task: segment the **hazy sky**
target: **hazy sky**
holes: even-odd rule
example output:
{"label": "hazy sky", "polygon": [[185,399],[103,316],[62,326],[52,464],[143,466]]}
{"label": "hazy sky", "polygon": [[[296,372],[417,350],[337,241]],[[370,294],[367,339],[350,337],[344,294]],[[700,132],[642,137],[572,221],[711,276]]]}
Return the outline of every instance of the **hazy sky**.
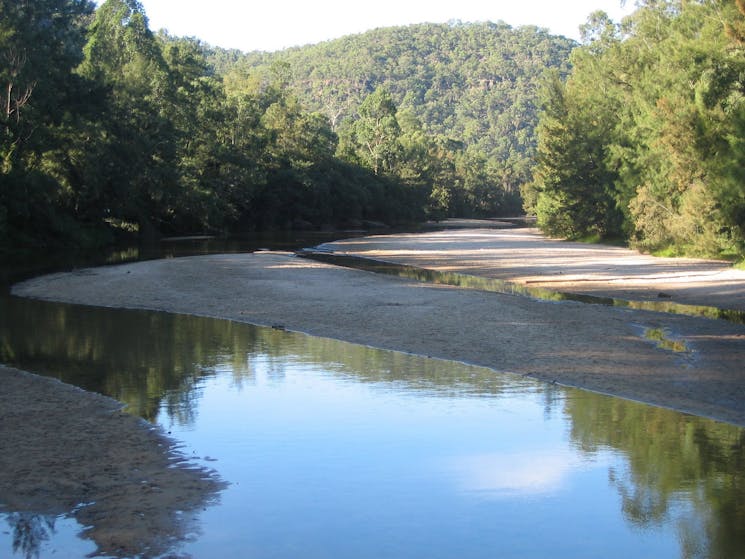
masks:
{"label": "hazy sky", "polygon": [[155,31],[164,28],[175,36],[195,36],[212,45],[243,50],[276,50],[287,47],[318,42],[379,27],[427,22],[441,23],[456,19],[466,22],[502,20],[513,26],[530,24],[548,28],[551,32],[578,39],[578,28],[592,11],[603,9],[616,20],[633,10],[633,0],[628,0],[622,9],[620,0],[372,0],[365,1],[335,0],[266,0],[252,1],[230,0],[140,0],[150,20],[150,27]]}

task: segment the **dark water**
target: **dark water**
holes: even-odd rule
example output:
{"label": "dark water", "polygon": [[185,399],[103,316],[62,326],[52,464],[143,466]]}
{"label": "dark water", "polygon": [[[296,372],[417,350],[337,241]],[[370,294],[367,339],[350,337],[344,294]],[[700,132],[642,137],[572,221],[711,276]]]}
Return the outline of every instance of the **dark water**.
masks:
{"label": "dark water", "polygon": [[[169,430],[196,464],[212,467],[230,486],[221,493],[219,504],[194,512],[197,528],[161,557],[349,558],[514,558],[745,558],[745,429],[597,394],[544,384],[479,368],[226,321],[162,313],[89,308],[0,296],[0,361],[125,401],[129,411]],[[73,511],[61,516],[31,511],[0,512],[0,557],[81,558],[97,550],[96,529],[83,531]],[[226,248],[197,245],[173,247],[173,255]],[[110,260],[143,257],[143,253],[117,255]]]}

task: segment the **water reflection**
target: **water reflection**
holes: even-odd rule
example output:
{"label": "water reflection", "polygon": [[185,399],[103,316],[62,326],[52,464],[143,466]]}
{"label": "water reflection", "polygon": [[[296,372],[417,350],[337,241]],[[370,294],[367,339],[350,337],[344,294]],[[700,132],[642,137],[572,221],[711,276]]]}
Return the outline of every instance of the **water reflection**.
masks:
{"label": "water reflection", "polygon": [[[436,556],[485,557],[497,554],[566,557],[602,555],[625,557],[646,549],[649,556],[712,557],[745,558],[745,431],[734,426],[586,392],[546,385],[478,368],[226,321],[140,311],[120,311],[8,299],[0,307],[0,361],[44,373],[124,401],[132,412],[165,425],[199,455],[217,458],[216,467],[233,486],[223,497],[224,504],[205,513],[202,537],[183,547],[197,558],[208,552],[222,556],[253,550],[256,557],[327,556]],[[44,519],[17,522],[19,549],[35,551],[32,543],[53,532]],[[593,544],[591,529],[604,535]]]}
{"label": "water reflection", "polygon": [[581,466],[575,456],[563,448],[546,451],[510,452],[461,456],[451,460],[448,466],[456,477],[459,486],[463,491],[476,493],[493,498],[516,495],[527,496],[544,495],[557,492],[565,485],[566,479],[572,471]]}
{"label": "water reflection", "polygon": [[126,403],[130,411],[152,422],[162,408],[178,423],[190,423],[199,397],[199,381],[224,369],[239,383],[252,382],[251,354],[264,354],[270,361],[270,376],[276,381],[281,381],[289,347],[300,354],[291,356],[309,363],[321,364],[340,374],[352,375],[362,382],[398,382],[412,388],[436,388],[445,395],[466,393],[495,395],[505,390],[519,390],[514,380],[483,369],[464,369],[456,375],[447,363],[429,359],[417,376],[411,376],[405,363],[412,358],[404,354],[384,352],[370,348],[223,320],[138,310],[116,311],[109,309],[52,303],[10,297],[0,301],[0,362],[52,376],[70,384],[113,397]]}
{"label": "water reflection", "polygon": [[633,404],[616,399],[588,398],[581,401],[570,399],[565,403],[565,411],[571,419],[571,438],[584,452],[592,454],[608,447],[623,450],[626,460],[623,469],[610,469],[609,479],[622,498],[623,513],[629,522],[642,527],[657,526],[671,519],[682,501],[691,503],[697,514],[692,518],[680,518],[679,531],[684,547],[681,557],[745,557],[745,430],[730,425],[679,414],[669,410]]}
{"label": "water reflection", "polygon": [[34,559],[39,557],[42,545],[54,534],[55,528],[56,517],[52,515],[42,515],[17,512],[7,515],[6,520],[12,531],[12,546],[13,552],[22,556],[26,559]]}

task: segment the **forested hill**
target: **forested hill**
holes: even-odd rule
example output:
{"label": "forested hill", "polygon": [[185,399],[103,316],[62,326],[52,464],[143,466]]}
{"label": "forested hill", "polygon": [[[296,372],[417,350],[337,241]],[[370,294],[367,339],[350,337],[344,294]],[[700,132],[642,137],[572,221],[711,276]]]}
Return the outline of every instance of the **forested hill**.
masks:
{"label": "forested hill", "polygon": [[568,57],[576,43],[566,38],[549,35],[545,30],[533,27],[513,28],[504,23],[456,23],[452,24],[425,24],[379,29],[318,44],[274,53],[249,53],[228,65],[216,55],[215,60],[223,72],[268,72],[273,63],[280,61],[289,64],[291,84],[307,108],[323,112],[337,130],[346,119],[354,118],[360,102],[379,86],[385,86],[400,110],[409,111],[420,120],[427,133],[445,136],[478,148],[490,157],[506,159],[517,154],[531,153],[534,146],[534,129],[537,119],[535,100],[538,81],[547,68],[556,68],[563,74],[568,72]]}
{"label": "forested hill", "polygon": [[[569,55],[577,43],[564,37],[550,35],[546,30],[530,26],[514,28],[502,22],[423,24],[378,29],[317,44],[271,53],[212,50],[209,58],[218,73],[230,80],[252,79],[266,82],[279,65],[286,65],[286,79],[307,109],[322,112],[342,138],[357,117],[360,103],[380,86],[389,92],[401,118],[413,119],[431,139],[466,150],[469,163],[490,174],[490,180],[462,175],[462,183],[470,185],[468,191],[439,193],[449,199],[448,213],[500,213],[520,212],[519,186],[528,180],[535,153],[536,100],[539,81],[549,67],[565,76],[569,71]],[[494,195],[492,187],[508,196]],[[498,198],[502,204],[488,202]]]}
{"label": "forested hill", "polygon": [[635,12],[619,24],[597,11],[582,28],[582,45],[534,27],[512,28],[504,23],[426,24],[382,29],[276,53],[243,53],[213,48],[197,40],[153,32],[138,0],[52,0],[34,1],[0,0],[0,209],[0,251],[24,246],[104,244],[126,233],[144,236],[235,233],[265,229],[350,227],[377,221],[393,225],[449,216],[497,216],[530,210],[547,233],[572,237],[617,237],[648,250],[742,258],[745,244],[745,0],[639,0]]}
{"label": "forested hill", "polygon": [[242,53],[212,48],[193,38],[181,38],[150,30],[145,10],[137,0],[47,0],[36,2],[0,1],[0,95],[0,250],[51,244],[103,244],[129,233],[148,237],[201,233],[225,234],[279,228],[327,228],[381,222],[393,225],[452,215],[497,215],[522,211],[518,186],[530,179],[536,139],[538,81],[548,68],[565,77],[573,42],[532,27],[514,29],[503,23],[420,25],[377,30],[316,45],[273,53]]}

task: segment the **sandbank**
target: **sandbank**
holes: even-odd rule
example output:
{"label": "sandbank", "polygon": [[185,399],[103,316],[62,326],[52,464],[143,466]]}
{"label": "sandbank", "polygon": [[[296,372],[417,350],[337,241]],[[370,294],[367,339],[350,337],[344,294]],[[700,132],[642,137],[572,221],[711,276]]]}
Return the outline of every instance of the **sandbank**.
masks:
{"label": "sandbank", "polygon": [[645,301],[668,299],[685,305],[703,305],[728,309],[745,310],[745,270],[735,269],[726,261],[688,258],[661,258],[622,247],[549,239],[534,228],[494,228],[491,222],[470,220],[468,229],[437,231],[427,233],[384,235],[349,239],[321,245],[325,249],[340,254],[346,254],[447,272],[456,272],[508,281],[527,286],[542,287],[558,291]]}
{"label": "sandbank", "polygon": [[71,515],[80,524],[83,538],[92,541],[98,553],[114,557],[157,556],[166,552],[197,528],[196,518],[203,508],[216,500],[224,484],[214,472],[190,465],[177,451],[174,442],[158,429],[123,411],[121,403],[101,395],[90,393],[58,381],[0,365],[2,388],[0,395],[0,512],[8,512],[14,539],[22,544],[19,552],[28,557],[37,556],[38,547],[53,530],[57,517]]}
{"label": "sandbank", "polygon": [[[745,326],[725,321],[568,301],[554,302],[513,295],[438,285],[324,264],[289,253],[263,251],[251,254],[211,255],[132,263],[37,277],[14,287],[13,295],[79,304],[156,310],[237,320],[382,348],[471,363],[555,383],[583,388],[745,426]],[[168,438],[120,410],[119,403],[54,381],[0,366],[0,436],[4,451],[0,460],[0,500],[7,510],[56,515],[73,510],[101,551],[123,555],[152,551],[186,534],[184,508],[196,510],[217,496],[221,481],[180,462]],[[663,295],[673,301],[745,309],[745,274],[720,262],[653,258],[623,249],[552,241],[529,229],[464,229],[406,235],[389,235],[346,240],[324,245],[326,250],[441,270],[550,286],[564,290],[651,300]],[[648,337],[650,331],[662,333],[679,351]]]}
{"label": "sandbank", "polygon": [[[72,303],[159,310],[237,320],[382,348],[465,362],[658,405],[745,426],[745,327],[724,321],[571,302],[556,303],[517,296],[429,284],[319,263],[287,253],[260,252],[252,254],[214,255],[125,264],[40,277],[14,287],[14,294]],[[383,236],[332,243],[325,248],[378,256],[392,242],[409,252],[395,255],[398,261],[420,265],[429,264],[415,251],[434,243],[452,251],[435,255],[440,265],[474,274],[503,267],[480,258],[480,269],[469,263],[469,255],[478,254],[499,230],[463,230],[392,237]],[[500,250],[521,264],[534,258],[522,237],[541,238],[534,230],[511,230]],[[644,335],[648,330],[662,331],[668,339],[685,343],[686,351],[670,351]],[[703,262],[685,262],[696,267],[698,292],[704,288]],[[543,240],[560,252],[563,243]],[[673,298],[679,295],[669,284],[663,284]],[[712,269],[728,273],[720,263],[712,263]],[[645,264],[646,277],[659,273]],[[648,290],[656,297],[662,283]],[[742,296],[745,281],[735,284]],[[569,261],[557,257],[557,267]],[[668,268],[679,263],[663,262]]]}

